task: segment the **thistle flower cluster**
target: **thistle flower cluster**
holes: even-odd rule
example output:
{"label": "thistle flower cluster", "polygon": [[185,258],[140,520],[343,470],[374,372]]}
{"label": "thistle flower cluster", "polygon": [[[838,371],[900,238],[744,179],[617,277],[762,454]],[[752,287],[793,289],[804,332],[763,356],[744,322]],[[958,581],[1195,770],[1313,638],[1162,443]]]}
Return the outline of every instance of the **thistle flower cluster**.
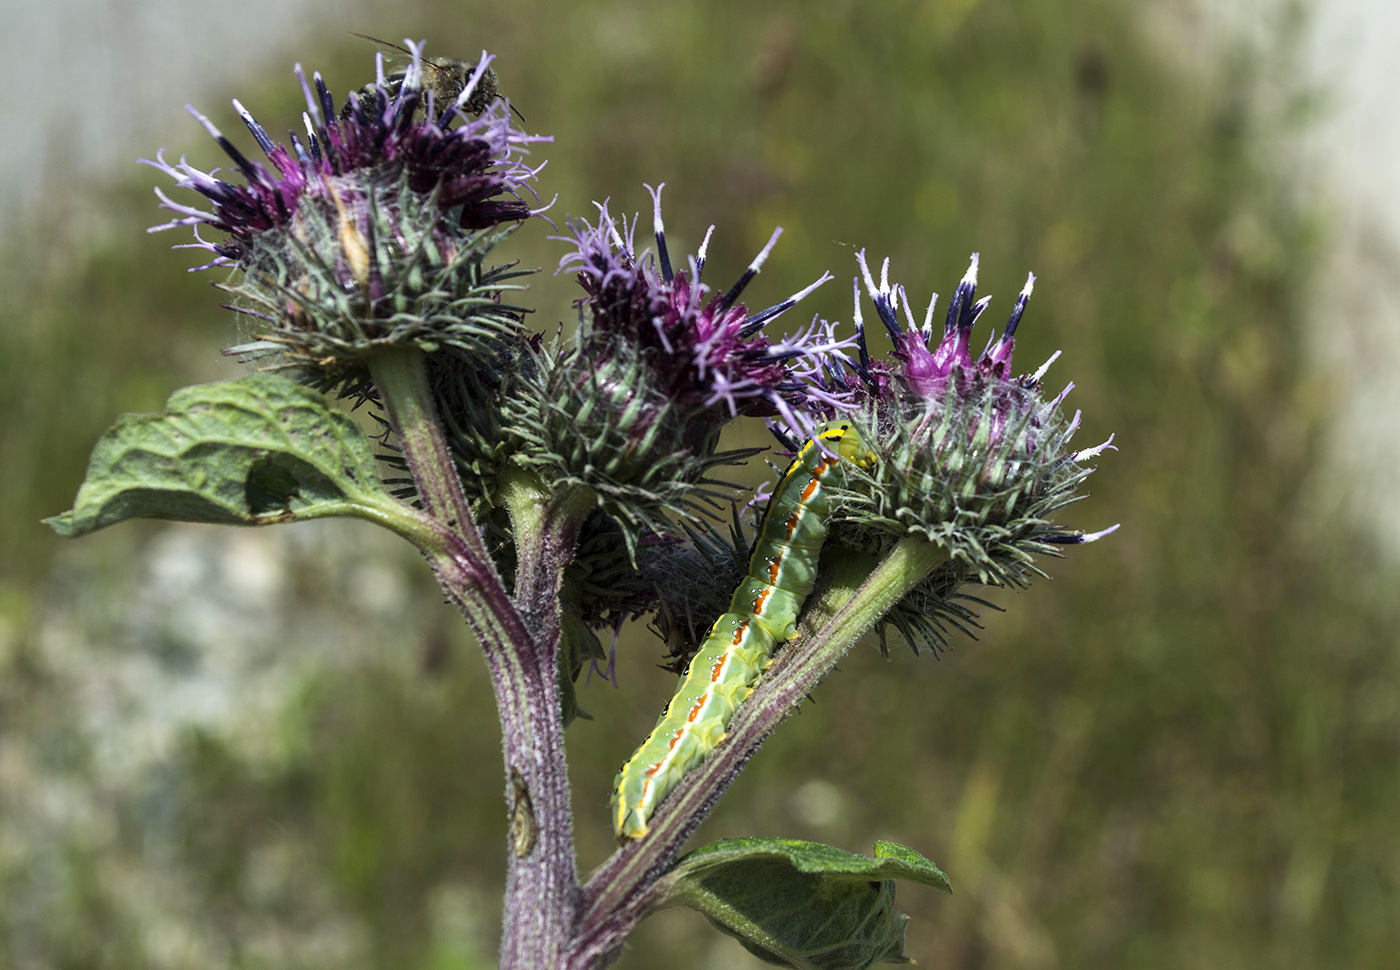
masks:
{"label": "thistle flower cluster", "polygon": [[[881,558],[904,537],[918,536],[944,548],[948,560],[909,592],[877,625],[883,651],[890,626],[913,647],[942,648],[952,628],[970,633],[976,622],[974,607],[991,605],[964,591],[968,584],[1023,587],[1040,571],[1035,555],[1059,556],[1063,546],[1091,542],[1118,528],[1088,534],[1056,524],[1054,513],[1085,496],[1077,490],[1093,469],[1085,464],[1112,447],[1111,441],[1078,452],[1068,447],[1082,416],[1065,417],[1061,407],[1073,384],[1047,400],[1041,380],[1059,352],[1032,374],[1012,376],[1015,336],[1033,291],[1034,277],[1029,276],[1000,335],[994,333],[979,357],[971,355],[972,332],[992,298],[976,298],[978,255],[954,291],[937,341],[934,332],[935,293],[918,323],[904,287],[889,282],[889,260],[884,261],[877,285],[862,250],[857,256],[860,274],[853,279],[855,359],[836,350],[813,381],[823,389],[813,400],[852,421],[877,460],[867,467],[844,466],[844,475],[832,482],[832,529],[824,555],[840,560],[843,548]],[[691,534],[694,555],[667,568],[701,565],[722,579],[694,583],[700,618],[708,622],[724,607],[715,603],[715,591],[730,588],[747,570],[743,532],[736,522],[730,543],[714,530]],[[885,359],[872,356],[862,311],[862,285],[894,347]],[[658,624],[674,653],[693,641],[694,622],[661,615]],[[801,441],[773,428],[790,453],[801,448]]]}
{"label": "thistle flower cluster", "polygon": [[[522,328],[523,310],[504,299],[520,270],[487,260],[500,238],[541,209],[524,200],[541,168],[526,165],[527,145],[550,140],[512,128],[507,104],[482,95],[491,78],[485,51],[452,104],[435,104],[442,87],[424,84],[422,45],[407,42],[412,64],[386,78],[381,55],[374,82],[349,96],[340,112],[322,78],[297,72],[306,102],[305,134],[276,144],[238,101],[233,102],[268,161],[252,162],[204,117],[192,110],[242,173],[241,186],[159,154],[152,164],[211,203],[207,210],[176,203],[156,190],[176,218],[157,229],[191,225],[212,266],[236,267],[235,309],[256,321],[255,340],[230,350],[249,358],[271,356],[323,387],[364,386],[367,362],[384,350],[409,346],[424,352],[431,393],[463,488],[505,574],[512,573],[511,524],[500,498],[502,474],[529,471],[550,490],[580,489],[597,499],[570,572],[576,611],[591,627],[666,603],[659,625],[693,641],[697,617],[679,615],[692,606],[707,614],[729,581],[682,584],[714,594],[657,599],[658,577],[719,577],[747,561],[737,523],[731,540],[689,527],[690,544],[681,541],[676,520],[693,522],[697,503],[720,504],[729,492],[715,471],[757,452],[719,450],[719,430],[735,416],[762,417],[794,452],[816,422],[849,416],[879,459],[869,468],[850,468],[834,502],[832,544],[879,555],[909,535],[943,546],[949,559],[886,619],[912,642],[942,643],[947,624],[970,625],[974,615],[958,601],[963,584],[1023,585],[1038,572],[1033,556],[1099,538],[1055,525],[1053,514],[1075,500],[1091,459],[1112,444],[1075,452],[1068,445],[1081,420],[1061,413],[1069,388],[1046,400],[1041,381],[1050,363],[1029,375],[1011,376],[1015,336],[1032,291],[1030,276],[1004,328],[974,360],[970,336],[991,298],[976,299],[977,256],[950,299],[941,337],[934,339],[935,294],[919,324],[903,286],[890,284],[886,259],[877,284],[861,251],[854,286],[855,337],[838,338],[834,324],[815,318],[788,337],[770,338],[764,329],[831,277],[828,272],[800,291],[756,313],[740,301],[779,241],[778,229],[731,287],[715,291],[702,278],[713,225],[695,254],[674,267],[666,239],[659,184],[651,193],[654,249],[636,244],[638,217],[617,219],[602,202],[594,219],[569,219],[558,271],[576,274],[578,331],[546,341]],[[872,358],[861,311],[862,284],[894,346],[887,359]],[[218,242],[200,237],[201,228],[225,234]]]}
{"label": "thistle flower cluster", "polygon": [[[464,113],[491,60],[485,52],[456,102],[441,106],[424,87],[421,45],[408,42],[413,61],[402,74],[386,80],[382,55],[378,56],[376,81],[348,99],[339,119],[333,97],[318,72],[309,85],[299,64],[296,69],[305,97],[305,140],[291,132],[290,147],[276,143],[236,99],[233,103],[271,165],[250,160],[202,114],[189,109],[237,166],[245,184],[236,185],[182,161],[168,164],[162,151],[151,164],[212,204],[208,210],[177,203],[157,188],[163,206],[177,217],[153,230],[192,226],[198,241],[186,247],[207,250],[215,259],[199,269],[228,265],[243,270],[240,282],[223,287],[239,298],[235,310],[255,320],[256,341],[230,350],[248,357],[282,353],[291,364],[316,368],[334,382],[378,350],[409,344],[430,352],[444,347],[474,356],[493,351],[501,338],[517,331],[521,311],[500,301],[516,273],[511,266],[488,266],[485,257],[509,228],[539,211],[522,198],[539,171],[523,161],[530,143],[550,140],[512,129],[506,105],[497,100],[476,120]],[[201,227],[227,234],[221,241],[204,240]]]}
{"label": "thistle flower cluster", "polygon": [[[654,249],[636,245],[637,218],[571,219],[559,269],[578,279],[578,328],[548,340],[523,328],[525,310],[506,301],[520,270],[490,258],[502,236],[538,213],[526,146],[548,139],[515,130],[484,51],[478,63],[423,59],[422,45],[407,41],[410,64],[351,93],[340,109],[320,76],[301,73],[305,133],[276,144],[239,102],[233,103],[267,159],[256,163],[192,108],[237,168],[241,185],[159,154],[151,164],[209,203],[201,209],[157,193],[174,226],[191,227],[211,266],[232,267],[233,309],[254,321],[252,341],[227,350],[326,391],[361,394],[385,429],[377,456],[355,420],[294,379],[265,374],[178,392],[163,413],[124,418],[101,439],[73,510],[48,521],[70,536],[134,516],[261,525],[339,515],[374,521],[415,544],[478,637],[502,717],[512,847],[501,966],[600,966],[616,957],[637,921],[660,906],[684,903],[701,910],[759,955],[857,954],[858,962],[900,958],[904,919],[891,906],[895,877],[948,889],[944,874],[915,851],[877,842],[875,860],[795,840],[729,840],[677,860],[677,852],[763,741],[873,623],[937,650],[951,628],[975,626],[967,585],[1023,585],[1039,571],[1034,557],[1100,538],[1056,524],[1109,442],[1081,451],[1069,447],[1081,419],[1061,410],[1070,387],[1047,399],[1040,370],[1012,377],[1014,341],[1032,291],[1029,277],[1006,326],[975,359],[971,335],[989,300],[976,298],[977,256],[950,300],[941,336],[933,330],[937,295],[917,323],[904,287],[890,284],[888,259],[877,283],[860,252],[852,338],[817,317],[784,338],[764,331],[831,275],[758,312],[740,301],[778,242],[778,229],[731,287],[718,291],[702,280],[713,225],[696,254],[673,267],[661,214],[661,185],[652,190]],[[616,830],[628,845],[579,885],[562,729],[581,712],[572,685],[586,664],[609,659],[598,631],[649,612],[684,682],[655,730],[619,775]],[[720,451],[720,430],[736,416],[761,417],[798,459],[778,484],[752,547],[737,503],[728,533],[693,513],[730,496],[716,470],[759,451]],[[744,909],[756,871],[775,893],[809,895],[781,921]],[[862,315],[862,284],[894,346],[889,356],[873,359]],[[823,925],[831,942],[812,950],[805,925]],[[379,476],[377,459],[403,469],[402,478]]]}

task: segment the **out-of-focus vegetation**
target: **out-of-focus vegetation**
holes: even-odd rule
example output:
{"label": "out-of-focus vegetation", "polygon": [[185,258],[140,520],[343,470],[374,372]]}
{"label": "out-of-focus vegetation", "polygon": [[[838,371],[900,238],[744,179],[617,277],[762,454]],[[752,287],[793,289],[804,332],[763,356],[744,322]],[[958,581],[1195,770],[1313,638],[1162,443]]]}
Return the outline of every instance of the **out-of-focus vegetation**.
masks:
{"label": "out-of-focus vegetation", "polygon": [[[430,38],[430,53],[497,52],[502,86],[537,130],[557,137],[541,184],[560,193],[556,219],[610,194],[617,209],[644,209],[643,181],[664,181],[673,255],[718,223],[707,276],[727,283],[779,223],[787,232],[749,296],[774,301],[828,269],[846,278],[862,245],[916,293],[949,292],[974,249],[1003,313],[1029,269],[1039,280],[1016,355],[1027,368],[1063,348],[1051,376],[1074,380],[1088,445],[1116,431],[1122,451],[1103,457],[1092,500],[1067,512],[1084,529],[1124,522],[1118,535],[1047,566],[1055,576],[984,616],[985,631],[938,660],[859,649],[757,758],[702,834],[812,837],[863,853],[878,836],[916,846],[950,873],[957,896],[905,889],[912,955],[929,967],[1385,967],[1400,948],[1400,663],[1394,575],[1344,523],[1321,520],[1309,506],[1328,398],[1302,353],[1319,236],[1275,169],[1292,124],[1285,52],[1193,54],[1128,0],[756,3],[514,2],[427,3],[404,20],[327,26],[327,53],[302,52],[341,91],[362,83],[371,52],[339,31]],[[505,839],[496,729],[481,664],[420,565],[362,525],[261,533],[127,526],[62,549],[35,521],[66,506],[94,437],[119,411],[155,408],[177,384],[227,373],[212,352],[233,330],[189,255],[140,230],[158,218],[145,188],[115,190],[79,241],[40,239],[10,253],[3,291],[0,598],[0,965],[24,968],[390,967],[447,970],[490,965]],[[607,785],[672,688],[656,642],[635,629],[620,644],[619,690],[595,677],[579,699],[595,717],[569,729],[583,870],[607,855]],[[742,966],[749,957],[690,913],[667,913],[644,924],[622,967]],[[236,92],[273,131],[295,124],[299,95],[289,73]],[[569,281],[542,275],[534,292],[541,330],[571,317]],[[512,241],[525,262],[552,269],[560,251],[537,225]],[[807,306],[849,320],[847,287],[836,283]],[[215,146],[191,139],[193,157],[214,164]]]}

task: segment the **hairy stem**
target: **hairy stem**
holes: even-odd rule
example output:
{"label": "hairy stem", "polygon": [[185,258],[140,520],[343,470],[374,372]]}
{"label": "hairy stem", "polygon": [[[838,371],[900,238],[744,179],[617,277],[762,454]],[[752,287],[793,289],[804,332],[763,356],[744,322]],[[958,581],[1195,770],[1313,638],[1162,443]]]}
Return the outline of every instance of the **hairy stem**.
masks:
{"label": "hairy stem", "polygon": [[500,475],[501,500],[511,516],[517,555],[517,569],[514,596],[516,605],[542,641],[557,642],[560,628],[560,596],[565,568],[573,558],[580,528],[597,500],[593,490],[583,486],[567,486],[551,491],[535,472],[509,465]]}
{"label": "hairy stem", "polygon": [[470,551],[483,565],[490,566],[490,561],[475,525],[450,453],[427,381],[425,353],[411,346],[383,351],[372,358],[369,369],[424,508],[430,516],[438,519],[460,535]]}
{"label": "hairy stem", "polygon": [[448,597],[459,607],[485,653],[502,725],[507,805],[510,816],[509,869],[504,911],[500,966],[509,970],[531,970],[560,965],[574,923],[579,897],[564,742],[557,682],[558,623],[537,628],[513,604],[485,548],[462,489],[427,383],[424,356],[419,350],[409,349],[384,352],[371,363],[371,373],[428,519],[439,526],[435,529],[420,528],[418,542]]}
{"label": "hairy stem", "polygon": [[559,966],[574,923],[579,895],[565,752],[565,743],[556,672],[557,637],[544,649],[521,648],[519,640],[509,649],[496,649],[492,629],[482,640],[501,718],[510,819],[509,870],[504,907],[500,968],[512,970]]}
{"label": "hairy stem", "polygon": [[837,593],[823,600],[832,613],[816,630],[786,645],[749,699],[736,712],[725,741],[700,765],[687,773],[653,816],[649,835],[618,850],[588,880],[570,955],[569,970],[591,970],[613,960],[637,922],[662,903],[656,882],[674,863],[677,853],[771,732],[789,716],[864,632],[942,561],[945,555],[940,548],[919,538],[905,538],[844,603],[836,606]]}

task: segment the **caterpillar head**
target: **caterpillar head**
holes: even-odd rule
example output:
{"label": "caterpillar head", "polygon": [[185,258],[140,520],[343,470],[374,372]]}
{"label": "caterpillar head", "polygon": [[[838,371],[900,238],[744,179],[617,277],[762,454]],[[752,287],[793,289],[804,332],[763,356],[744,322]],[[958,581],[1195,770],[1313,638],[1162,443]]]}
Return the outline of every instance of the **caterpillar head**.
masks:
{"label": "caterpillar head", "polygon": [[822,425],[814,434],[814,438],[822,443],[830,451],[842,460],[851,462],[862,468],[870,467],[875,462],[875,454],[865,443],[851,421],[843,418],[830,421]]}

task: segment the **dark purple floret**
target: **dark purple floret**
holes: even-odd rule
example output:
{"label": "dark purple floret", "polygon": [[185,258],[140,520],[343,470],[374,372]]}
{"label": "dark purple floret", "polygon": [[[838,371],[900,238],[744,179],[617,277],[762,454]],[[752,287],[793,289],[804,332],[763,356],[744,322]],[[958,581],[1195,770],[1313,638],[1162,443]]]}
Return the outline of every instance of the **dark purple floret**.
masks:
{"label": "dark purple floret", "polygon": [[575,304],[589,313],[588,353],[599,356],[631,352],[641,353],[662,394],[688,408],[720,411],[724,418],[740,415],[775,416],[804,435],[806,423],[800,413],[819,414],[845,399],[840,389],[828,388],[820,378],[855,341],[836,339],[831,324],[816,320],[793,336],[771,342],[761,330],[830,277],[830,273],[772,307],[751,315],[739,299],[747,284],[756,276],[782,233],[778,229],[733,286],[720,295],[699,280],[710,235],[685,270],[673,271],[661,219],[660,190],[648,188],[653,197],[657,251],[638,253],[633,242],[637,221],[617,223],[601,203],[596,224],[580,219],[568,222],[572,235],[561,238],[577,247],[560,261],[560,271],[575,270],[586,295]]}
{"label": "dark purple floret", "polygon": [[[990,302],[990,297],[975,299],[979,255],[973,254],[968,269],[950,301],[941,338],[930,350],[937,293],[931,298],[921,326],[915,322],[904,286],[889,284],[887,258],[882,265],[879,285],[874,281],[863,250],[856,255],[862,273],[855,283],[855,317],[860,345],[860,363],[849,365],[861,376],[861,397],[880,399],[891,395],[894,381],[911,392],[914,399],[948,405],[975,402],[988,413],[991,425],[984,430],[993,445],[1011,428],[1020,427],[1028,448],[1036,447],[1036,429],[1051,410],[1057,410],[1074,385],[1070,384],[1048,403],[1040,399],[1041,379],[1059,352],[1034,373],[1014,379],[1010,376],[1015,334],[1033,291],[1035,276],[1030,273],[1000,336],[993,336],[984,352],[974,360],[971,353],[971,331]],[[870,361],[860,309],[860,279],[894,344],[895,366]],[[905,320],[901,325],[899,311],[902,302]]]}
{"label": "dark purple floret", "polygon": [[[243,262],[248,255],[247,241],[266,231],[292,227],[307,196],[357,217],[373,192],[403,180],[411,190],[428,197],[462,229],[471,230],[522,220],[538,211],[520,196],[539,171],[523,162],[528,143],[551,140],[513,129],[504,102],[496,102],[478,119],[470,119],[455,106],[433,118],[424,109],[421,45],[408,42],[413,59],[400,84],[390,85],[384,78],[382,54],[376,83],[352,99],[346,118],[335,117],[334,99],[318,73],[314,75],[314,94],[299,65],[296,69],[306,100],[304,145],[295,133],[289,134],[291,149],[274,142],[238,100],[233,103],[272,166],[250,160],[202,114],[189,108],[239,169],[246,184],[237,185],[191,166],[184,158],[172,166],[160,152],[151,164],[172,177],[178,186],[198,192],[212,203],[212,212],[180,204],[156,189],[163,205],[178,217],[154,230],[190,225],[196,228],[196,245],[217,255],[214,263]],[[200,224],[228,233],[229,239],[215,244],[197,236]],[[490,59],[484,52],[473,78],[479,79]]]}
{"label": "dark purple floret", "polygon": [[[975,363],[971,356],[971,331],[989,303],[990,296],[974,301],[979,258],[974,253],[968,270],[956,288],[948,309],[941,339],[930,351],[937,294],[933,294],[921,326],[916,324],[911,313],[907,294],[902,286],[891,286],[888,280],[888,259],[882,265],[880,285],[876,286],[862,250],[857,256],[867,291],[895,345],[894,355],[901,363],[900,376],[912,391],[924,398],[939,398],[944,394],[950,378],[956,375],[965,379],[974,376],[1006,378],[1009,371],[1015,332],[1033,289],[1034,276],[1030,275],[1017,301],[1012,316],[1000,338],[995,338]],[[907,328],[898,321],[898,305],[903,301]],[[859,322],[859,283],[857,279],[856,315]],[[862,361],[868,368],[868,354],[863,354]]]}

